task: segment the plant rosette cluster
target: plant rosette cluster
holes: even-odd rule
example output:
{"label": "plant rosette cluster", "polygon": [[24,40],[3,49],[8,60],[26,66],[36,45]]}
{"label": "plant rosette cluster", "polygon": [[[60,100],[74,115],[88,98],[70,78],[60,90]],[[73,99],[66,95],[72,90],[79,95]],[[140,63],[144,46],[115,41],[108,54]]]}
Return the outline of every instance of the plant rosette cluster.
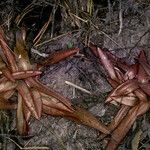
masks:
{"label": "plant rosette cluster", "polygon": [[[108,73],[108,75],[107,79],[113,89],[110,93],[106,99],[105,103],[111,103],[119,107],[121,107],[120,108],[116,115],[109,125],[108,124],[108,128],[111,133],[111,137],[105,149],[108,150],[114,150],[118,148],[118,146],[124,138],[127,133],[137,118],[139,116],[146,113],[149,110],[150,106],[150,100],[149,102],[148,98],[150,95],[150,81],[149,83],[150,75],[150,66],[148,63],[148,61],[144,51],[141,51],[139,55],[135,64],[129,65],[127,63],[123,62],[117,57],[111,53],[107,50],[104,51],[104,50],[98,47],[91,43],[90,44],[90,48],[93,53],[99,60],[99,61],[104,67]],[[101,135],[101,138],[103,138],[107,135]]]}
{"label": "plant rosette cluster", "polygon": [[[29,125],[30,117],[32,116],[39,120],[41,118],[42,114],[46,114],[54,116],[61,116],[72,120],[78,123],[83,124],[96,129],[105,134],[110,134],[108,127],[106,126],[89,112],[84,109],[78,107],[73,105],[68,98],[66,98],[59,93],[51,89],[44,85],[38,80],[38,76],[42,73],[41,68],[45,65],[50,65],[58,62],[78,52],[80,48],[73,48],[65,50],[61,50],[52,54],[47,58],[40,64],[31,64],[29,59],[25,41],[25,31],[23,28],[19,29],[16,33],[16,41],[15,46],[13,52],[9,47],[6,41],[6,39],[3,31],[0,27],[0,47],[1,45],[0,54],[0,69],[1,73],[0,80],[0,109],[14,109],[17,111],[16,116],[17,123],[16,123],[18,134],[25,135],[29,134]],[[17,102],[11,102],[10,99],[14,94],[17,95]]]}

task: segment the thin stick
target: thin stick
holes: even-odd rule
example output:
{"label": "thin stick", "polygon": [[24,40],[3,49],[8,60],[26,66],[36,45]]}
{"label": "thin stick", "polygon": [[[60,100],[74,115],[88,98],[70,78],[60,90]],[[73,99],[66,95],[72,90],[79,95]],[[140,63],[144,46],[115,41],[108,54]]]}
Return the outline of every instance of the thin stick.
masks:
{"label": "thin stick", "polygon": [[61,37],[74,33],[72,32],[76,32],[80,30],[73,30],[75,31],[65,33],[58,36],[45,41],[38,44],[36,44],[35,48],[36,46],[36,48],[43,45],[55,40],[59,39],[57,38],[63,38]]}
{"label": "thin stick", "polygon": [[122,13],[121,0],[120,0],[120,4],[119,9],[120,9],[119,14],[119,21],[120,23],[118,35],[119,36],[122,31],[123,25],[123,20]]}
{"label": "thin stick", "polygon": [[43,35],[47,29],[49,25],[52,20],[52,16],[50,12],[50,14],[48,20],[43,26],[42,28],[38,34],[33,41],[34,42],[34,46],[36,46],[39,42],[41,39]]}
{"label": "thin stick", "polygon": [[71,15],[80,20],[86,23],[89,21],[87,20],[85,20],[78,16],[70,12],[69,12]]}
{"label": "thin stick", "polygon": [[75,88],[80,90],[84,92],[92,95],[93,94],[89,91],[75,84],[68,81],[65,81],[65,83],[74,87]]}
{"label": "thin stick", "polygon": [[94,23],[91,22],[92,26],[95,27],[98,31],[98,33],[102,33],[103,34],[107,37],[118,46],[121,48],[123,47],[120,45],[113,39],[106,33],[100,30],[98,26],[97,28],[96,24],[95,26]]}
{"label": "thin stick", "polygon": [[49,148],[47,147],[34,147],[36,146],[32,147],[22,147],[12,139],[8,137],[5,138],[9,140],[12,142],[21,150],[35,150],[33,149],[38,150],[49,150]]}
{"label": "thin stick", "polygon": [[31,48],[31,52],[45,58],[49,56],[49,54],[39,52],[39,51],[33,48]]}

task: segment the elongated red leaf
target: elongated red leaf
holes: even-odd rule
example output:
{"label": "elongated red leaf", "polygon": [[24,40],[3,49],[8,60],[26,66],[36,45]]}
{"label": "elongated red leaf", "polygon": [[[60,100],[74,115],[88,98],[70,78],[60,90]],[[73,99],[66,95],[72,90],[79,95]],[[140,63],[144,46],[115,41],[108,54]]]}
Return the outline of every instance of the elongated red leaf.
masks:
{"label": "elongated red leaf", "polygon": [[37,111],[33,98],[31,95],[31,94],[26,84],[25,83],[20,81],[17,87],[17,89],[20,95],[21,95],[24,102],[28,108],[32,113],[35,118],[38,119],[40,118],[39,113]]}
{"label": "elongated red leaf", "polygon": [[17,122],[17,129],[20,135],[27,135],[28,133],[29,128],[28,127],[27,121],[25,119],[23,111],[23,103],[22,98],[20,94],[18,94],[18,101],[17,114],[17,118],[16,116]]}
{"label": "elongated red leaf", "polygon": [[18,84],[10,81],[6,81],[8,82],[4,82],[0,83],[0,93],[12,90],[15,88],[16,88],[17,85]]}
{"label": "elongated red leaf", "polygon": [[115,129],[111,135],[112,137],[106,147],[105,150],[116,150],[121,141],[122,141],[129,130],[138,116],[141,115],[147,111],[148,111],[149,107],[149,102],[142,102],[132,108],[130,110],[126,116],[121,122],[117,128]]}
{"label": "elongated red leaf", "polygon": [[123,104],[129,106],[134,106],[138,101],[137,102],[138,99],[134,96],[126,95],[128,96],[124,96],[120,97],[122,96],[118,97],[112,97],[112,101],[113,100],[121,104]]}
{"label": "elongated red leaf", "polygon": [[89,45],[91,51],[95,57],[99,57],[98,56],[97,46],[90,42]]}
{"label": "elongated red leaf", "polygon": [[52,109],[49,107],[44,105],[43,110],[45,113],[56,116],[62,116],[74,121],[78,123],[80,123],[96,129],[103,133],[108,134],[110,133],[107,127],[102,123],[95,118],[92,114],[85,110],[78,107],[75,107],[75,111],[71,113],[69,111],[69,113],[65,111],[61,111],[57,109],[52,108]]}
{"label": "elongated red leaf", "polygon": [[65,105],[71,110],[74,111],[74,110],[70,101],[70,100],[64,97],[60,94],[57,92],[56,92],[53,90],[47,87],[38,81],[34,79],[30,78],[29,78],[25,80],[27,81],[26,82],[29,86],[33,87],[38,90],[42,93],[46,93],[45,94],[55,98],[57,99]]}
{"label": "elongated red leaf", "polygon": [[0,94],[0,99],[8,100],[13,94],[14,94],[15,90],[11,90],[1,93]]}
{"label": "elongated red leaf", "polygon": [[[33,71],[27,70],[29,71],[20,71],[12,73],[13,78],[17,80],[23,79],[31,77],[37,76],[41,74],[41,71],[36,71],[38,70]],[[9,80],[5,77],[3,77],[0,79],[0,83],[3,82],[5,82]]]}
{"label": "elongated red leaf", "polygon": [[143,83],[148,83],[149,79],[149,77],[145,70],[142,66],[143,65],[139,64],[139,68],[137,76],[138,82]]}
{"label": "elongated red leaf", "polygon": [[[121,105],[121,107],[117,113],[114,118],[111,122],[112,123],[108,124],[108,128],[110,131],[111,132],[117,127],[124,118],[128,112],[130,108],[130,106]],[[100,135],[100,138],[103,139],[106,135],[107,134],[104,134]]]}
{"label": "elongated red leaf", "polygon": [[3,52],[7,59],[6,65],[7,64],[9,63],[10,66],[8,67],[10,67],[12,71],[16,71],[18,68],[16,62],[15,55],[6,43],[5,39],[4,38],[4,34],[2,28],[0,28],[0,42],[2,49]]}
{"label": "elongated red leaf", "polygon": [[98,47],[97,49],[98,53],[98,56],[103,65],[107,71],[109,75],[112,79],[117,81],[118,80],[116,75],[115,72],[114,67],[112,63],[108,58],[106,54],[103,50]]}
{"label": "elongated red leaf", "polygon": [[42,62],[40,63],[43,65],[49,65],[57,63],[62,60],[68,57],[73,55],[79,51],[79,48],[71,48],[66,50],[62,50],[52,53],[54,54],[49,54],[51,55],[47,57],[49,58],[47,58]]}
{"label": "elongated red leaf", "polygon": [[124,74],[116,67],[114,67],[117,78],[119,83],[121,83],[125,81],[124,78]]}
{"label": "elongated red leaf", "polygon": [[112,87],[115,88],[120,84],[114,80],[110,78],[107,78],[107,80]]}
{"label": "elongated red leaf", "polygon": [[34,89],[33,88],[30,92],[30,93],[32,97],[36,112],[37,112],[38,118],[40,118],[42,113],[42,97],[40,92]]}
{"label": "elongated red leaf", "polygon": [[149,97],[150,95],[150,83],[149,82],[144,84],[139,84],[139,85],[143,92],[145,92]]}
{"label": "elongated red leaf", "polygon": [[42,97],[42,101],[44,105],[49,107],[52,108],[57,109],[61,111],[65,111],[69,113],[70,112],[72,112],[72,110],[68,109],[68,107],[62,103],[57,99],[48,95],[47,95],[43,93],[41,93]]}
{"label": "elongated red leaf", "polygon": [[139,55],[139,58],[140,62],[147,62],[148,61],[145,54],[143,50],[142,49]]}
{"label": "elongated red leaf", "polygon": [[138,70],[139,64],[136,63],[136,64],[131,65],[125,74],[124,77],[125,80],[132,79],[134,79],[136,77]]}
{"label": "elongated red leaf", "polygon": [[4,100],[0,100],[0,109],[6,110],[7,109],[16,109],[17,108],[17,104],[13,103],[10,102],[5,100],[4,102]]}
{"label": "elongated red leaf", "polygon": [[147,101],[147,96],[143,91],[142,89],[138,89],[134,91],[134,93],[139,100],[143,101]]}
{"label": "elongated red leaf", "polygon": [[13,77],[11,72],[10,72],[8,68],[5,68],[1,70],[4,76],[9,80],[13,82],[15,82],[15,81],[14,77]]}
{"label": "elongated red leaf", "polygon": [[148,62],[142,62],[140,63],[141,65],[144,69],[148,76],[149,75],[150,77],[150,66],[146,63]]}
{"label": "elongated red leaf", "polygon": [[116,97],[126,95],[134,91],[139,88],[139,86],[136,79],[131,79],[133,80],[128,80],[125,82],[121,84],[109,94],[107,100],[106,98],[106,102],[108,102],[112,100],[111,96],[112,97]]}

